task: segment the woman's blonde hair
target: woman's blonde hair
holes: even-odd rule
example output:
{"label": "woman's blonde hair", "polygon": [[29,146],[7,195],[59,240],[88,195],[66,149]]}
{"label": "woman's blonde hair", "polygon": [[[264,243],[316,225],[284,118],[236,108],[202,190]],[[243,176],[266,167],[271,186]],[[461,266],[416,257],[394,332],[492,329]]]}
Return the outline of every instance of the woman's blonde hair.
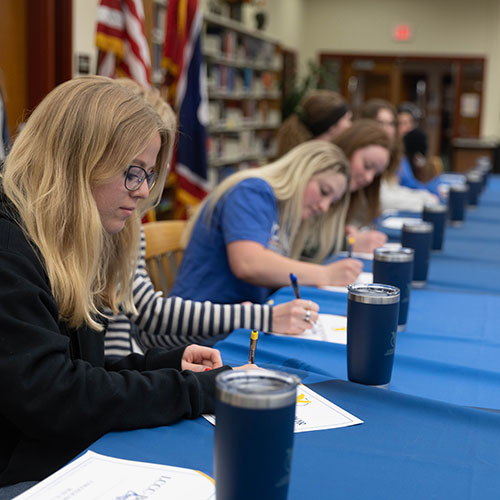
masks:
{"label": "woman's blonde hair", "polygon": [[[380,124],[374,120],[368,119],[358,119],[349,128],[345,130],[337,137],[332,141],[339,146],[350,161],[354,153],[358,150],[365,147],[374,145],[381,146],[391,152],[391,140]],[[376,217],[380,215],[380,201],[379,194],[382,175],[376,176],[371,184],[351,194],[351,199],[347,217],[347,222],[355,218],[361,220],[364,225],[371,224]]]}
{"label": "woman's blonde hair", "polygon": [[311,140],[325,132],[341,118],[348,110],[345,99],[339,93],[329,90],[322,89],[309,92],[301,101],[297,110],[284,121],[278,130],[276,137],[277,147],[277,157],[282,156],[296,146],[306,141]]}
{"label": "woman's blonde hair", "polygon": [[[65,82],[49,93],[32,114],[17,139],[6,161],[2,181],[4,191],[17,210],[19,223],[28,237],[40,252],[62,320],[67,321],[72,328],[86,323],[97,330],[102,328],[97,319],[101,305],[108,305],[115,313],[120,304],[127,310],[133,311],[132,282],[139,242],[139,229],[141,216],[159,201],[167,173],[173,137],[160,117],[140,95],[106,77],[88,76]],[[147,199],[139,200],[137,210],[127,221],[123,230],[116,234],[109,234],[104,230],[92,192],[92,188],[124,172],[133,160],[157,134],[161,135],[161,145],[156,162],[158,178]]]}
{"label": "woman's blonde hair", "polygon": [[[169,144],[174,144],[176,139],[178,123],[177,116],[172,108],[161,94],[159,90],[154,88],[145,88],[133,80],[124,77],[116,79],[117,84],[122,85],[143,98],[160,116],[166,128],[168,141]],[[173,152],[173,146],[170,151]]]}
{"label": "woman's blonde hair", "polygon": [[[347,159],[339,148],[326,141],[316,140],[305,142],[274,162],[260,168],[250,169],[236,173],[224,180],[198,208],[188,225],[184,238],[185,244],[189,240],[192,230],[204,207],[207,207],[202,221],[207,225],[211,223],[214,209],[218,201],[243,180],[251,178],[260,178],[269,183],[278,201],[280,232],[281,240],[289,242],[289,257],[297,259],[305,252],[316,262],[320,262],[331,253],[333,246],[335,251],[339,249],[342,243],[344,231],[344,223],[349,202],[349,169]],[[321,215],[302,220],[304,191],[310,179],[315,175],[327,171],[331,171],[346,176],[346,191],[338,202],[330,206],[327,212]]]}

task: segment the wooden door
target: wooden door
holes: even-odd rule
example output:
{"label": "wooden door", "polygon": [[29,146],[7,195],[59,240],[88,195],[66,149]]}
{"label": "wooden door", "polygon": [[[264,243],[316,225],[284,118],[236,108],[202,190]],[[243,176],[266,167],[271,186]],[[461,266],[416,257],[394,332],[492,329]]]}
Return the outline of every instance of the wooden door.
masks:
{"label": "wooden door", "polygon": [[29,113],[56,85],[72,78],[72,0],[0,0],[0,62],[7,98],[6,106],[10,131],[13,136],[20,125],[27,117]]}
{"label": "wooden door", "polygon": [[379,61],[369,58],[356,58],[345,62],[344,69],[345,73],[343,94],[351,104],[354,114],[364,101],[374,98],[380,98],[396,104],[400,102],[401,84],[401,70],[397,62],[389,61]]}
{"label": "wooden door", "polygon": [[5,101],[9,127],[11,134],[15,133],[19,124],[23,121],[23,113],[27,106],[27,63],[26,59],[27,47],[26,8],[26,0],[0,0],[0,69],[3,74],[2,81],[5,94]]}

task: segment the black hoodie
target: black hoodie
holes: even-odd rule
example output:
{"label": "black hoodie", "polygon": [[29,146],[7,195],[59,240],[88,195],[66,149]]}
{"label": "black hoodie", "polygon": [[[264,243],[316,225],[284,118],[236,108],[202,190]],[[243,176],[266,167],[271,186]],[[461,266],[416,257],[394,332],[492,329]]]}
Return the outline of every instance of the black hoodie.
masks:
{"label": "black hoodie", "polygon": [[214,410],[214,378],[224,368],[200,373],[180,371],[183,348],[167,351],[158,348],[152,349],[144,356],[134,354],[119,360],[107,361],[104,356],[104,333],[94,331],[85,326],[75,330],[60,320],[57,306],[41,261],[19,227],[5,198],[0,197],[0,486],[28,480],[41,480],[61,467],[108,431],[167,425],[183,418],[193,418]]}

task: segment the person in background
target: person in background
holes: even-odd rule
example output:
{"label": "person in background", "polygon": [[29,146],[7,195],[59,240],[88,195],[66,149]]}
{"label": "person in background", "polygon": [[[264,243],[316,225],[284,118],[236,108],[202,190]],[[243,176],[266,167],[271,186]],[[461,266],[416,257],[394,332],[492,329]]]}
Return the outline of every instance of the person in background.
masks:
{"label": "person in background", "polygon": [[409,132],[414,129],[418,127],[422,118],[422,113],[418,106],[411,102],[405,101],[398,106],[398,132],[400,137],[403,138]]}
{"label": "person in background", "polygon": [[331,141],[340,133],[351,125],[352,114],[344,98],[336,92],[328,90],[315,90],[308,93],[302,100],[297,110],[283,122],[276,135],[277,149],[277,158],[282,156],[296,146],[306,141],[313,139]]}
{"label": "person in background", "polygon": [[[173,350],[151,349],[145,356],[135,355],[111,361],[104,357],[104,333],[107,325],[101,309],[134,311],[131,267],[138,255],[140,217],[158,201],[165,180],[172,144],[162,119],[142,98],[109,78],[92,76],[80,78],[63,83],[47,95],[30,116],[6,159],[0,180],[0,349],[0,486],[43,479],[61,467],[105,433],[112,431],[167,425],[183,418],[192,418],[214,410],[215,378],[224,368],[218,350],[194,345]],[[0,492],[4,497],[14,490],[4,488]]]}
{"label": "person in background", "polygon": [[340,147],[349,160],[351,171],[351,177],[350,188],[351,196],[349,209],[347,214],[346,237],[354,238],[353,251],[371,253],[376,248],[384,245],[388,237],[383,233],[370,228],[381,212],[379,193],[382,175],[387,169],[390,163],[392,147],[392,141],[381,125],[374,120],[368,119],[360,119],[353,122],[353,125],[341,133],[333,142]]}
{"label": "person in background", "polygon": [[[251,169],[234,174],[221,183],[202,204],[188,226],[186,233],[187,246],[171,295],[196,300],[210,299],[219,302],[237,303],[246,300],[262,304],[274,289],[290,284],[290,273],[294,273],[301,285],[345,285],[354,281],[363,268],[361,262],[355,259],[346,259],[326,265],[319,264],[330,254],[333,242],[337,242],[334,249],[338,251],[343,241],[344,223],[349,202],[349,169],[347,160],[339,148],[326,141],[314,140],[301,144],[274,162],[261,168]],[[305,251],[310,251],[311,263],[298,260]]]}
{"label": "person in background", "polygon": [[[156,292],[146,270],[145,259],[146,242],[141,228],[141,246],[133,283],[133,299],[136,310],[125,313],[121,308],[116,315],[109,309],[104,309],[109,319],[105,340],[105,352],[107,356],[124,356],[133,352],[142,352],[154,347],[172,348],[191,343],[210,343],[237,328],[244,328],[290,334],[301,333],[317,320],[319,306],[311,301],[297,299],[293,301],[273,306],[266,304],[215,304],[209,301],[201,302],[186,300],[178,297],[164,298],[161,292]],[[118,83],[126,87],[146,100],[161,117],[168,132],[170,144],[174,142],[177,126],[177,116],[156,89],[145,89],[131,79],[116,79]],[[310,315],[310,321],[305,321],[306,314]]]}
{"label": "person in background", "polygon": [[437,203],[439,200],[436,196],[424,189],[413,189],[400,185],[398,174],[400,167],[401,155],[403,147],[398,128],[398,118],[396,109],[390,102],[380,99],[371,99],[362,105],[359,116],[363,118],[375,119],[384,129],[391,140],[391,151],[390,164],[381,180],[380,191],[380,205],[382,211],[391,209],[420,211],[426,203]]}
{"label": "person in background", "polygon": [[[427,138],[424,132],[418,128],[414,128],[405,135],[403,139],[404,144],[405,154],[402,158],[400,168],[398,173],[400,184],[411,189],[416,190],[424,189],[438,197],[439,197],[439,178],[436,176],[429,176],[428,171],[433,169],[429,161],[427,154]],[[432,177],[426,182],[420,181],[418,177],[422,178],[427,177]]]}

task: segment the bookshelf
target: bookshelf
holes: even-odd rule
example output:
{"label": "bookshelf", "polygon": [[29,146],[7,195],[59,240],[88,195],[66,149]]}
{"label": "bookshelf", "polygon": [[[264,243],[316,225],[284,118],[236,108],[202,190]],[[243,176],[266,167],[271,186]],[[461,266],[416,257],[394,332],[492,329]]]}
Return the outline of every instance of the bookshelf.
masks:
{"label": "bookshelf", "polygon": [[205,12],[202,48],[207,68],[207,78],[209,109],[208,145],[209,179],[210,185],[214,186],[228,175],[236,171],[264,163],[275,155],[274,135],[281,122],[280,101],[281,103],[280,78],[282,67],[282,54],[278,43],[260,31],[250,29],[242,23],[229,17],[228,10],[224,14],[223,2],[218,2],[217,6],[222,8],[222,13],[210,12],[210,3]]}
{"label": "bookshelf", "polygon": [[[207,71],[207,82],[209,123],[207,130],[208,180],[212,188],[229,174],[242,169],[260,165],[275,157],[274,137],[281,122],[281,95],[280,82],[283,63],[282,51],[277,41],[258,30],[250,28],[242,22],[231,18],[234,6],[221,0],[201,1],[203,9],[202,52]],[[162,52],[165,33],[166,0],[145,0],[146,22],[152,57],[152,80],[154,85],[159,87],[163,80],[163,71],[161,66]]]}

